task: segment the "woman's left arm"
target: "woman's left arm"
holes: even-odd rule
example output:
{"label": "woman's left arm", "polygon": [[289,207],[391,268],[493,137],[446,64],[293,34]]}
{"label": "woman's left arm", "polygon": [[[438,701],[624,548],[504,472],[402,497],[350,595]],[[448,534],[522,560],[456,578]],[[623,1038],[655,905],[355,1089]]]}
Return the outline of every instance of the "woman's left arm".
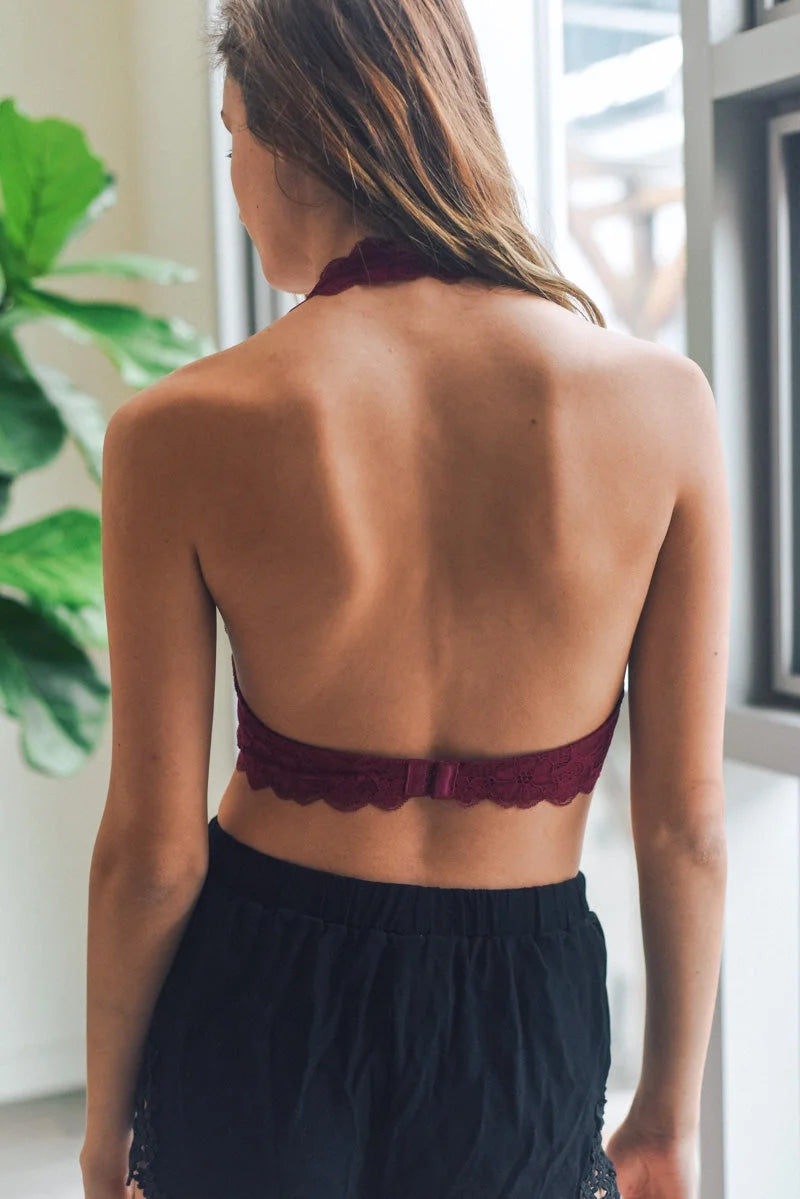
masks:
{"label": "woman's left arm", "polygon": [[111,675],[112,751],[108,793],[92,856],[89,884],[87,972],[87,1123],[80,1161],[87,1196],[124,1195],[135,1080],[155,1004],[205,879],[208,857],[208,779],[216,658],[216,605],[204,582],[194,542],[195,507],[203,498],[201,419],[193,402],[202,373],[197,362],[137,394],[111,416],[104,440],[102,483],[102,560]]}
{"label": "woman's left arm", "polygon": [[141,877],[132,878],[130,868],[125,865],[108,869],[93,861],[90,873],[88,924],[87,980],[87,1093],[85,1137],[79,1160],[86,1181],[103,1178],[123,1184],[131,1138],[134,1087],[149,1024],[160,991],[204,881],[199,879],[194,885],[160,887],[156,879],[149,884]]}

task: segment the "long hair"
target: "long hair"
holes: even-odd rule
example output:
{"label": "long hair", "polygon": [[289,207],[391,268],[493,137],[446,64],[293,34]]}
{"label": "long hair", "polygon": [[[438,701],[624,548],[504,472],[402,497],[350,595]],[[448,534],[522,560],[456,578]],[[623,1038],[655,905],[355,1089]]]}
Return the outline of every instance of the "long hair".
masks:
{"label": "long hair", "polygon": [[407,240],[442,265],[541,295],[605,327],[604,316],[588,295],[562,274],[549,252],[524,223],[516,185],[494,119],[473,30],[461,0],[222,0],[207,33],[213,59],[241,88],[249,133],[279,154],[298,161],[350,204],[355,217],[384,236]]}

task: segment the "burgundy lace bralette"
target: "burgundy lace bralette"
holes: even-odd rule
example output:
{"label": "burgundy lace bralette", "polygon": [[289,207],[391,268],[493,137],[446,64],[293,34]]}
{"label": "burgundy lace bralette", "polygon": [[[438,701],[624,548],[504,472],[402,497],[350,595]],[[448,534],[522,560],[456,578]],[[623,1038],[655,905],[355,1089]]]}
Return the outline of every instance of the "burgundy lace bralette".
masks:
{"label": "burgundy lace bralette", "polygon": [[[306,804],[322,799],[340,811],[354,811],[368,804],[387,810],[397,809],[412,795],[453,800],[466,808],[487,799],[504,807],[528,808],[544,800],[563,807],[578,794],[592,792],[600,773],[611,741],[624,693],[623,687],[609,716],[597,729],[565,745],[519,755],[468,759],[433,759],[401,758],[307,744],[271,729],[254,713],[241,693],[232,656],[238,715],[236,769],[245,772],[251,789],[270,788],[280,798]],[[416,247],[403,241],[368,237],[357,242],[348,254],[329,260],[304,302],[318,295],[332,295],[356,284],[370,284],[429,275],[451,282],[473,272],[442,267]]]}
{"label": "burgundy lace bralette", "polygon": [[237,770],[245,772],[251,789],[271,788],[277,797],[305,804],[321,799],[340,811],[354,811],[368,804],[387,810],[399,808],[411,795],[454,800],[467,808],[487,799],[504,807],[529,808],[544,800],[560,807],[570,802],[578,793],[591,793],[599,776],[614,732],[624,694],[623,687],[609,716],[597,729],[567,744],[520,755],[465,759],[407,758],[325,747],[302,742],[271,729],[256,715],[242,695],[232,657],[234,684],[237,696]]}

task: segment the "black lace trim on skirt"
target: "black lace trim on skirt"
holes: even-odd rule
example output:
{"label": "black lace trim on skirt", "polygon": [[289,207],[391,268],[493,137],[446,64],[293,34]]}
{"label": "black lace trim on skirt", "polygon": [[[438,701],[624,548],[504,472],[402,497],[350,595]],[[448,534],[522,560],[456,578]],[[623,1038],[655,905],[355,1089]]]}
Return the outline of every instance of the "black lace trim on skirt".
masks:
{"label": "black lace trim on skirt", "polygon": [[[158,1049],[149,1039],[145,1045],[136,1091],[133,1125],[133,1137],[129,1155],[129,1170],[125,1183],[126,1188],[133,1181],[141,1190],[146,1199],[172,1199],[157,1183],[158,1159],[158,1144],[154,1118],[158,1109],[158,1084],[157,1079]],[[621,1199],[614,1164],[602,1148],[602,1134],[606,1091],[595,1108],[595,1130],[593,1134],[587,1171],[581,1181],[577,1199]]]}
{"label": "black lace trim on skirt", "polygon": [[595,1112],[595,1130],[592,1141],[587,1173],[582,1179],[578,1199],[621,1199],[614,1164],[602,1148],[602,1134],[605,1103],[605,1089],[603,1095],[597,1104]]}
{"label": "black lace trim on skirt", "polygon": [[125,1182],[126,1187],[135,1182],[147,1199],[171,1199],[168,1195],[159,1188],[157,1181],[157,1137],[154,1117],[157,1110],[158,1083],[157,1079],[158,1049],[148,1038],[145,1045],[136,1088],[133,1122],[133,1138],[129,1153],[129,1172]]}

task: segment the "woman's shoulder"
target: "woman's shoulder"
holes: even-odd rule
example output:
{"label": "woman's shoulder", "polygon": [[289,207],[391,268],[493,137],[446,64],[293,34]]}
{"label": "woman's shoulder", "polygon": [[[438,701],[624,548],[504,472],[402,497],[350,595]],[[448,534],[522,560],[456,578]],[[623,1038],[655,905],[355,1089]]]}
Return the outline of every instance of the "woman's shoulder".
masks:
{"label": "woman's shoulder", "polygon": [[183,365],[127,401],[125,407],[191,411],[193,416],[200,417],[204,411],[213,412],[221,407],[230,413],[237,403],[245,404],[257,397],[263,404],[273,396],[278,400],[298,376],[298,363],[292,359],[285,335],[274,326],[269,326],[240,342]]}
{"label": "woman's shoulder", "polygon": [[[509,371],[513,379],[530,378],[532,388],[544,387],[560,405],[595,405],[610,427],[646,430],[661,445],[667,439],[683,440],[692,424],[698,385],[705,382],[701,368],[690,357],[667,345],[595,324],[575,311],[535,295],[494,296],[470,330],[468,354],[479,356],[481,343],[501,373]],[[337,368],[353,342],[343,335],[339,321],[349,319],[320,305],[314,314],[301,305],[241,342],[182,366],[128,402],[137,406],[178,408],[199,419],[205,411],[211,421],[221,412],[229,418],[235,410],[256,407],[261,415],[272,412],[279,418],[306,410],[308,401],[324,384],[347,374]],[[457,325],[452,339],[446,339],[446,354],[457,354]],[[359,344],[360,370],[366,370],[370,357]],[[398,355],[400,346],[393,340],[393,354]],[[372,321],[370,336],[379,336]]]}

